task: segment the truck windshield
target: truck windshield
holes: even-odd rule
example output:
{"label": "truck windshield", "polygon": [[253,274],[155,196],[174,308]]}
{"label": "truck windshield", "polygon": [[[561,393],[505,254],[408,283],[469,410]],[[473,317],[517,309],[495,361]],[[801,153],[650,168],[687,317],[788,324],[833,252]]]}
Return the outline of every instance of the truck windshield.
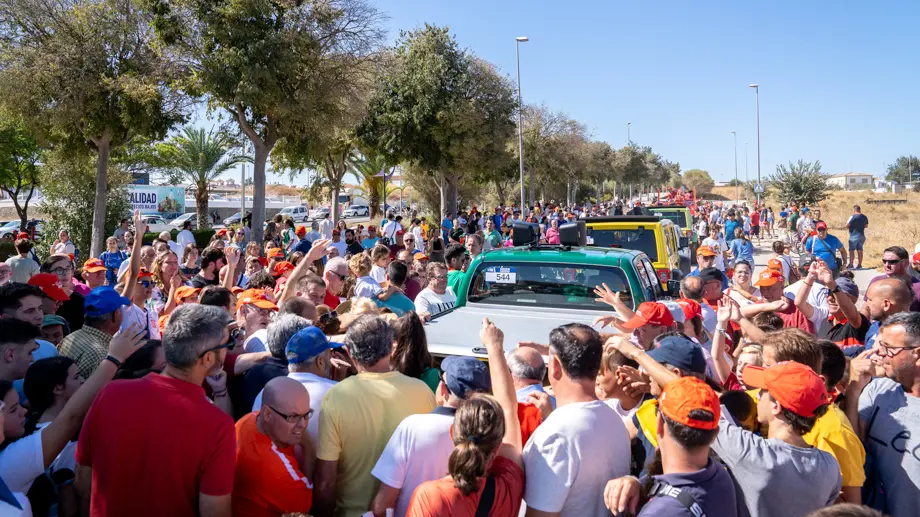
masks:
{"label": "truck windshield", "polygon": [[635,229],[618,229],[614,230],[594,229],[588,228],[587,235],[589,238],[589,245],[608,248],[617,248],[642,251],[655,263],[658,259],[658,255],[657,244],[654,230],[642,227]]}
{"label": "truck windshield", "polygon": [[668,219],[675,223],[676,226],[680,228],[691,228],[690,222],[687,219],[687,213],[682,211],[676,210],[656,209],[652,206],[651,210],[653,215]]}
{"label": "truck windshield", "polygon": [[576,308],[586,310],[610,311],[610,307],[597,301],[593,291],[595,287],[605,283],[612,290],[619,293],[628,307],[633,306],[629,283],[623,270],[617,267],[581,265],[514,263],[501,264],[484,263],[479,265],[472,278],[468,298],[470,302],[532,307]]}

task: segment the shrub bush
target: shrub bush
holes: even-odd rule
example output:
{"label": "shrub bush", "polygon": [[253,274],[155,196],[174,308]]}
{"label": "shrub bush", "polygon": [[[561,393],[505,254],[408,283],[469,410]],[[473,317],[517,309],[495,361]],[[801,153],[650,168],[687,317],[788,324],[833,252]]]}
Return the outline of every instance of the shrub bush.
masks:
{"label": "shrub bush", "polygon": [[4,261],[10,257],[16,254],[14,243],[11,241],[2,241],[0,244],[0,261]]}
{"label": "shrub bush", "polygon": [[[192,233],[195,238],[196,246],[201,250],[207,247],[211,239],[216,232],[214,229],[203,229],[199,230],[192,230]],[[159,236],[159,232],[146,232],[143,237],[143,242],[145,245],[149,245]],[[171,230],[170,233],[173,240],[175,240],[179,230]]]}

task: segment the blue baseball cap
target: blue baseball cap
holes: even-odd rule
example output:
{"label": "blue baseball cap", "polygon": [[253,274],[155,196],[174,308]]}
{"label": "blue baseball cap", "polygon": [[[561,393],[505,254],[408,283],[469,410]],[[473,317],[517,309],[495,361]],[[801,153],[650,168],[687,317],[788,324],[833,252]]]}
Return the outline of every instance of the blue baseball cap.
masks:
{"label": "blue baseball cap", "polygon": [[102,286],[94,289],[85,297],[84,304],[84,308],[86,316],[95,317],[99,317],[107,315],[116,311],[121,307],[130,305],[131,301],[127,298],[122,296],[113,288],[109,286]]}
{"label": "blue baseball cap", "polygon": [[706,362],[701,346],[687,338],[679,336],[669,336],[660,341],[658,347],[648,352],[648,354],[651,358],[660,363],[666,363],[681,370],[701,374],[705,374],[706,370]]}
{"label": "blue baseball cap", "polygon": [[454,356],[448,356],[441,362],[441,368],[444,374],[443,379],[449,391],[456,396],[465,399],[473,392],[491,392],[491,377],[486,363],[472,357]]}
{"label": "blue baseball cap", "polygon": [[343,345],[330,342],[322,331],[315,326],[310,326],[299,331],[291,337],[286,346],[285,351],[288,363],[293,364],[301,363],[320,354],[326,350],[340,347]]}

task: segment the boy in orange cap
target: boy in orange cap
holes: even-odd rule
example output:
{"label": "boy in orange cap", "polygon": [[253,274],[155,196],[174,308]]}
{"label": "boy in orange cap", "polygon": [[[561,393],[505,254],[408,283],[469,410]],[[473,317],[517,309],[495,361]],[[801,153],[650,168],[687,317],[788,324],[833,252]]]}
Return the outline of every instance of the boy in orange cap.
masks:
{"label": "boy in orange cap", "polygon": [[784,327],[790,327],[799,328],[810,334],[815,334],[815,328],[813,322],[788,298],[783,294],[784,280],[782,272],[774,269],[765,269],[759,274],[754,286],[759,288],[762,297],[766,302],[747,305],[740,308],[742,316],[749,319],[753,319],[759,313],[771,311],[776,313],[784,321]]}
{"label": "boy in orange cap", "polygon": [[82,270],[82,276],[86,285],[91,289],[105,285],[106,281],[106,273],[108,270],[102,260],[98,258],[92,258],[84,262]]}

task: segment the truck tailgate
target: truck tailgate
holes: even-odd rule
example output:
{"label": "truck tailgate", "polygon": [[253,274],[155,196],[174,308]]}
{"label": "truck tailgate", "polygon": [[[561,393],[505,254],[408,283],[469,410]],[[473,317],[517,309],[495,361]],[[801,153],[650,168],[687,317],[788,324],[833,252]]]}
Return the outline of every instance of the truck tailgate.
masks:
{"label": "truck tailgate", "polygon": [[479,339],[479,332],[483,318],[487,317],[503,331],[505,337],[504,348],[506,352],[515,349],[519,341],[530,341],[548,345],[550,331],[558,326],[575,322],[589,325],[597,317],[608,313],[601,311],[574,310],[568,309],[505,307],[498,305],[476,304],[468,304],[437,317],[425,325],[429,351],[434,355],[443,356],[454,355],[469,356],[485,358],[488,354]]}

